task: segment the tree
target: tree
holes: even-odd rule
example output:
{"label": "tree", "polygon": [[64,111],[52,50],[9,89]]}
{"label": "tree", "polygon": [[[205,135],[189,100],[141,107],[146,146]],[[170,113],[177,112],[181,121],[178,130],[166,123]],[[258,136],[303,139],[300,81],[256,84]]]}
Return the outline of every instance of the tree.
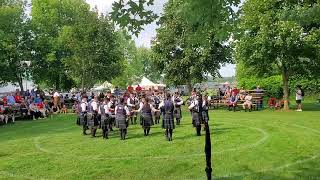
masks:
{"label": "tree", "polygon": [[320,10],[319,1],[279,1],[269,0],[265,1],[253,0],[247,0],[243,7],[243,14],[240,19],[239,30],[240,34],[236,36],[238,40],[236,43],[236,58],[238,62],[243,62],[245,66],[252,68],[258,75],[269,73],[270,70],[275,69],[282,76],[283,86],[283,91],[285,103],[284,109],[288,110],[289,84],[289,80],[292,75],[307,73],[311,71],[315,72],[313,67],[319,67],[319,41],[320,33],[319,11]]}
{"label": "tree", "polygon": [[[157,36],[153,43],[152,50],[156,53],[156,57],[154,63],[160,72],[164,74],[166,82],[169,84],[176,85],[187,84],[191,90],[193,82],[203,82],[209,74],[215,77],[220,75],[218,71],[223,63],[231,62],[230,54],[230,50],[227,45],[223,45],[221,40],[217,36],[215,29],[208,27],[199,29],[199,24],[191,22],[179,13],[176,13],[178,9],[185,8],[181,5],[184,1],[174,1],[170,0],[167,5],[163,16],[160,21],[160,27],[157,31]],[[204,37],[204,38],[197,39],[196,37]]]}
{"label": "tree", "polygon": [[4,84],[9,83],[18,84],[22,92],[24,90],[23,87],[22,80],[27,77],[27,71],[22,65],[21,61],[27,61],[31,60],[32,54],[32,41],[33,37],[31,32],[30,21],[24,13],[24,8],[25,4],[19,0],[1,0],[0,3],[0,84]]}

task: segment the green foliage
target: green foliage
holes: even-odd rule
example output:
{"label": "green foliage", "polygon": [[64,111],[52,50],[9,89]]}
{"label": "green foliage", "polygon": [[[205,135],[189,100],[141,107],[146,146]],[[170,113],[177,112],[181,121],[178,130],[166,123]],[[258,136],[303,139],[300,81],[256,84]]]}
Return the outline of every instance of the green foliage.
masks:
{"label": "green foliage", "polygon": [[1,0],[0,3],[0,84],[4,84],[9,83],[18,84],[23,91],[22,79],[26,77],[29,74],[25,68],[21,65],[20,61],[27,61],[31,60],[32,56],[32,36],[30,24],[30,20],[25,16],[24,11],[24,4],[22,0],[15,0],[17,1],[9,0]]}
{"label": "green foliage", "polygon": [[[319,7],[319,1],[282,1],[268,0],[264,1],[256,0],[247,0],[242,9],[243,13],[239,21],[239,32],[236,36],[238,40],[236,43],[236,52],[235,56],[238,62],[243,63],[246,67],[250,67],[257,75],[264,76],[276,72],[282,76],[283,80],[284,97],[288,100],[289,94],[289,81],[292,76],[296,75],[315,74],[319,72],[320,62],[319,54],[320,50],[319,45],[319,31],[320,23],[317,12],[313,7]],[[287,103],[284,108],[288,108]],[[311,12],[315,14],[310,15]],[[294,15],[299,14],[299,16]]]}
{"label": "green foliage", "polygon": [[113,20],[123,28],[127,28],[128,31],[137,36],[141,31],[142,30],[144,25],[149,24],[159,17],[154,12],[150,10],[145,9],[150,6],[154,5],[154,0],[141,0],[137,1],[133,0],[120,0],[118,3],[117,1],[113,3],[113,11],[111,12],[111,16]]}
{"label": "green foliage", "polygon": [[201,82],[206,79],[208,74],[212,75],[214,77],[219,76],[218,70],[220,69],[221,65],[227,62],[231,62],[230,50],[228,46],[224,45],[214,27],[198,29],[199,24],[190,22],[183,14],[179,13],[181,11],[185,9],[184,1],[174,1],[170,0],[165,8],[165,12],[163,16],[160,20],[160,27],[157,31],[157,36],[153,43],[152,49],[155,53],[154,58],[154,63],[159,71],[165,75],[165,79],[167,84],[175,85],[188,84],[190,89],[193,83]]}

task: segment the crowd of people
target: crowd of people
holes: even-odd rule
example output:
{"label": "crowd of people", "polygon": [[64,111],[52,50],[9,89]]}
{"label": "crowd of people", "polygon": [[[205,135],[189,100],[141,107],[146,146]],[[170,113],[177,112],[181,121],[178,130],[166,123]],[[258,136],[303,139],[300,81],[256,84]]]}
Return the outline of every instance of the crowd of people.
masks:
{"label": "crowd of people", "polygon": [[[82,99],[80,103],[76,104],[76,112],[78,113],[77,124],[81,126],[83,135],[88,135],[89,130],[92,137],[96,137],[97,130],[101,129],[103,138],[108,139],[108,134],[116,128],[119,129],[121,140],[125,140],[128,132],[127,130],[130,125],[139,123],[143,130],[145,136],[149,136],[152,126],[158,124],[165,130],[165,136],[168,141],[172,141],[173,137],[173,130],[180,124],[182,117],[181,106],[185,103],[179,93],[177,92],[173,94],[163,92],[154,91],[150,89],[147,91],[135,91],[131,88],[128,88],[128,91],[122,95],[118,96],[113,95],[110,91],[105,94],[96,95],[90,100],[86,94],[82,94]],[[196,133],[199,137],[201,134],[201,125],[205,121],[209,121],[208,112],[208,101],[206,96],[202,96],[194,92],[189,103],[188,101],[189,108],[192,114],[192,123],[196,129]],[[139,122],[137,122],[139,114],[140,115]]]}

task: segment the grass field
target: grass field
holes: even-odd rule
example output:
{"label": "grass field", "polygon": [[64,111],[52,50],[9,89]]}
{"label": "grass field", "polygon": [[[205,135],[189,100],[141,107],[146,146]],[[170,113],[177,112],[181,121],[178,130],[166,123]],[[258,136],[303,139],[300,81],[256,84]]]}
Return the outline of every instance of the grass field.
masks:
{"label": "grass field", "polygon": [[[120,141],[118,131],[113,132],[108,140],[81,135],[80,127],[75,125],[75,115],[58,115],[51,119],[32,121],[22,121],[6,126],[0,127],[0,179],[122,179],[205,179],[204,136],[199,137],[195,136],[195,131],[191,125],[191,117],[188,112],[184,112],[183,123],[175,129],[173,141],[169,142],[165,140],[163,131],[159,125],[153,126],[150,137],[144,137],[142,129],[137,125],[129,127],[128,140]],[[320,179],[320,118],[319,105],[313,104],[307,105],[307,111],[301,112],[278,112],[267,110],[256,112],[228,112],[224,110],[210,111],[210,121],[213,145],[213,155],[214,177],[224,179]]]}

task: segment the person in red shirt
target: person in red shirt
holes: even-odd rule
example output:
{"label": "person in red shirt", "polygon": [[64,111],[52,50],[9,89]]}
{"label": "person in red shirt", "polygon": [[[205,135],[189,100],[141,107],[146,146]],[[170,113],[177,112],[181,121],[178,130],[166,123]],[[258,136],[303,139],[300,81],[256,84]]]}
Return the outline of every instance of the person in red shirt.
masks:
{"label": "person in red shirt", "polygon": [[19,95],[17,92],[15,96],[14,96],[16,103],[21,103],[21,99],[22,100],[20,95]]}
{"label": "person in red shirt", "polygon": [[134,89],[130,84],[127,89],[130,93],[132,93]]}
{"label": "person in red shirt", "polygon": [[240,94],[239,93],[239,89],[236,88],[238,87],[234,87],[232,91],[230,92],[233,93],[236,95]]}
{"label": "person in red shirt", "polygon": [[142,89],[139,84],[136,88],[136,92],[140,93],[142,90]]}

